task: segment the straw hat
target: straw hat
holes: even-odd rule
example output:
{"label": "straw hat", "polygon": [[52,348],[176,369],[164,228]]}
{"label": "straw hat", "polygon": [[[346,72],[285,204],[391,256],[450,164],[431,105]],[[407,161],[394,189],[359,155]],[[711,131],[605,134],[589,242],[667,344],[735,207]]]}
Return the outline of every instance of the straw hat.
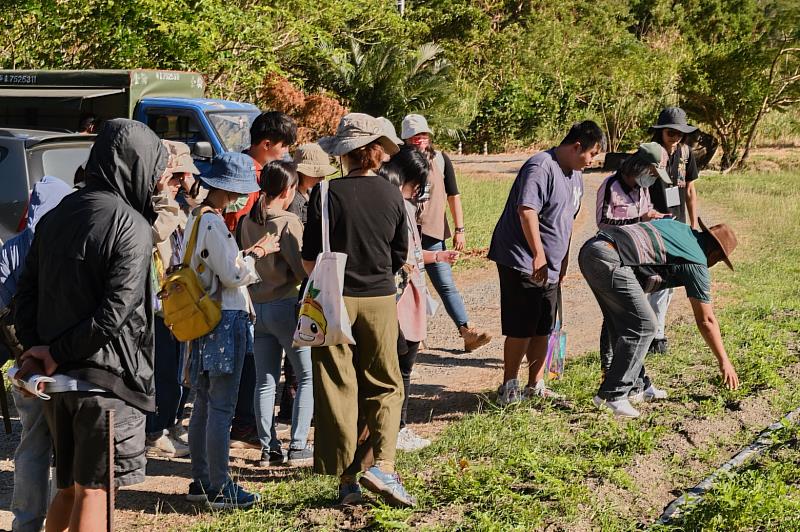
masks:
{"label": "straw hat", "polygon": [[382,125],[377,119],[369,115],[361,113],[351,113],[344,116],[340,121],[335,135],[321,138],[318,143],[325,152],[334,156],[342,156],[375,141],[380,143],[386,153],[393,155],[399,151],[398,145],[385,135]]}
{"label": "straw hat", "polygon": [[330,158],[317,143],[302,144],[296,149],[293,159],[297,167],[297,172],[312,177],[323,178],[337,172],[337,168],[330,164]]}

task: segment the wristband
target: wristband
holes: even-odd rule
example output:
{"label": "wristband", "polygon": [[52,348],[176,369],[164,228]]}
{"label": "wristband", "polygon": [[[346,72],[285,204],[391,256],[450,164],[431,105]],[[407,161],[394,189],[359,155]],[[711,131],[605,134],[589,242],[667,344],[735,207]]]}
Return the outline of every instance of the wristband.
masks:
{"label": "wristband", "polygon": [[438,263],[439,262],[438,257],[439,252],[437,250],[434,255],[434,263]]}
{"label": "wristband", "polygon": [[465,232],[465,227],[461,226],[463,227],[456,227],[454,231],[456,235],[457,234],[464,234]]}

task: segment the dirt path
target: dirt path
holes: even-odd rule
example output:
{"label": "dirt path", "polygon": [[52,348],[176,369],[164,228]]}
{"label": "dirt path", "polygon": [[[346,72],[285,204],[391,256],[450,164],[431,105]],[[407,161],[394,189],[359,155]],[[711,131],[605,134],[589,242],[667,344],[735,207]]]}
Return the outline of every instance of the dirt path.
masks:
{"label": "dirt path", "polygon": [[[427,347],[419,356],[413,379],[409,418],[412,428],[421,435],[434,436],[443,430],[447,423],[479,408],[481,394],[496,389],[502,378],[502,337],[500,333],[499,288],[494,264],[487,261],[486,267],[457,273],[456,280],[470,315],[470,323],[489,331],[494,337],[490,344],[473,353],[464,353],[462,340],[442,307],[430,323]],[[190,480],[189,460],[151,460],[148,465],[146,483],[122,490],[118,499],[117,523],[127,529],[150,530],[187,527],[209,518],[209,513],[197,515],[197,510],[183,499]],[[577,253],[581,244],[595,232],[594,203],[597,188],[606,174],[592,173],[585,175],[586,187],[582,209],[577,219],[570,258],[570,264],[563,291],[565,310],[565,327],[569,335],[569,353],[574,356],[596,348],[601,320],[599,309],[577,267]],[[284,468],[262,469],[253,465],[258,456],[258,451],[233,451],[233,466],[248,480],[254,482],[276,481],[292,476],[293,472]],[[18,442],[20,425],[15,422],[15,434],[3,436],[0,445],[0,508],[7,509],[10,503],[13,480],[13,450]],[[512,177],[525,158],[512,156],[509,161],[496,161],[504,166],[499,172]],[[671,320],[688,315],[689,307],[677,297],[671,309]],[[9,511],[0,511],[0,527],[10,529],[11,515]],[[475,169],[459,167],[466,174]],[[482,167],[475,175],[485,172]]]}

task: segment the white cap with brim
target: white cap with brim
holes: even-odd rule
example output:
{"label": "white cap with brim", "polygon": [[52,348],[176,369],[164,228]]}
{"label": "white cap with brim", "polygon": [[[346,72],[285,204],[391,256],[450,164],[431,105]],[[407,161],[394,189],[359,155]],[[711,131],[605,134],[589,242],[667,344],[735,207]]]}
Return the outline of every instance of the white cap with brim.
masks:
{"label": "white cap with brim", "polygon": [[321,138],[317,142],[325,152],[334,156],[342,156],[377,140],[387,154],[393,155],[399,151],[398,145],[385,135],[383,128],[376,118],[362,113],[350,113],[341,119],[335,135]]}
{"label": "white cap with brim", "polygon": [[418,134],[425,133],[432,135],[434,134],[428,125],[427,121],[424,116],[417,114],[409,114],[402,120],[401,136],[404,141]]}

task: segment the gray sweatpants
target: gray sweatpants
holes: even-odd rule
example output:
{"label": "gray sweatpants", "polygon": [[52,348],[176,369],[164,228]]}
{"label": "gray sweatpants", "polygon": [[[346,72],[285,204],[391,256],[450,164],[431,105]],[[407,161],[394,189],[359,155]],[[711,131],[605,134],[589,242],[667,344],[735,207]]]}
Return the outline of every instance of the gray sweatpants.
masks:
{"label": "gray sweatpants", "polygon": [[657,323],[655,314],[631,267],[621,265],[619,254],[611,243],[595,237],[586,242],[579,253],[579,266],[602,311],[612,353],[611,361],[603,361],[607,368],[597,396],[610,401],[625,398],[638,383],[649,382],[644,370],[644,359],[650,344],[656,333]]}

